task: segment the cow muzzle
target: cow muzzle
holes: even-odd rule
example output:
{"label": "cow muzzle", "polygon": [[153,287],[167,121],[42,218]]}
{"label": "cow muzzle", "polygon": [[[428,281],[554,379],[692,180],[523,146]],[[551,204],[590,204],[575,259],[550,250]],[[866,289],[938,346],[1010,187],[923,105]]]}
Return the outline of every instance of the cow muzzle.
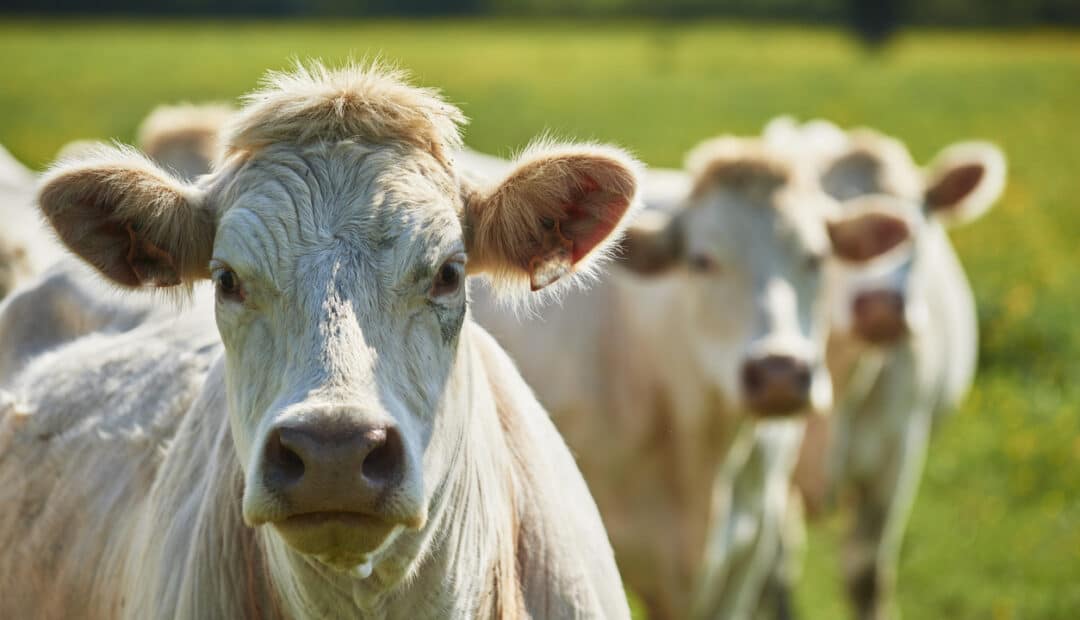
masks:
{"label": "cow muzzle", "polygon": [[890,345],[902,339],[908,332],[906,317],[904,296],[899,292],[888,290],[877,290],[860,293],[853,302],[853,324],[855,335],[861,339],[876,345]]}
{"label": "cow muzzle", "polygon": [[813,372],[808,363],[793,356],[770,354],[744,362],[741,373],[744,396],[748,407],[753,413],[766,417],[777,417],[793,415],[809,410]]}
{"label": "cow muzzle", "polygon": [[265,501],[252,501],[253,509],[245,505],[245,518],[254,525],[269,523],[292,548],[335,566],[350,567],[364,564],[402,528],[419,528],[423,526],[425,515],[406,448],[403,436],[395,424],[387,422],[365,422],[363,416],[347,409],[334,408],[294,412],[274,426],[267,435],[256,473]]}

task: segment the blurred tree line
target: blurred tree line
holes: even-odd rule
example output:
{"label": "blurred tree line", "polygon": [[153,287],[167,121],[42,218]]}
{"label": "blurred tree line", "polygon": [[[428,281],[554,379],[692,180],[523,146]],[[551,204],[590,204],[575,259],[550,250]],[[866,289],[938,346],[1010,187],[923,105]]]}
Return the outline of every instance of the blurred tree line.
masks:
{"label": "blurred tree line", "polygon": [[1080,0],[148,0],[0,0],[0,13],[92,15],[245,16],[317,17],[332,16],[407,16],[411,17],[465,15],[589,16],[643,16],[673,19],[715,16],[755,19],[848,23],[870,40],[883,37],[901,24],[955,26],[1080,25]]}

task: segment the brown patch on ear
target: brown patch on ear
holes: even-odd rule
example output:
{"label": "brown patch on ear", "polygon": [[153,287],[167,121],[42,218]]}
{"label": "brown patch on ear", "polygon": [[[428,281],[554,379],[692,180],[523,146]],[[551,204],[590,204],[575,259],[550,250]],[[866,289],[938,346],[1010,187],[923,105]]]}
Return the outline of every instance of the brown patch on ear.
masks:
{"label": "brown patch on ear", "polygon": [[528,266],[531,290],[535,292],[555,282],[573,271],[574,242],[564,236],[561,231],[561,220],[544,221],[544,226],[547,231],[539,243],[537,249],[538,253],[529,260]]}
{"label": "brown patch on ear", "polygon": [[975,163],[958,166],[950,170],[932,186],[926,190],[924,200],[927,207],[931,211],[949,208],[958,204],[977,188],[985,173],[985,167],[981,164]]}
{"label": "brown patch on ear", "polygon": [[843,260],[851,262],[863,262],[884,254],[909,239],[910,233],[907,223],[900,219],[886,215],[870,213],[827,224],[827,231],[835,254]]}
{"label": "brown patch on ear", "polygon": [[213,215],[202,203],[198,191],[179,182],[137,155],[123,152],[102,152],[96,155],[103,163],[74,164],[58,170],[46,178],[39,195],[40,209],[63,243],[76,254],[112,281],[126,287],[169,287],[206,277],[215,231]]}
{"label": "brown patch on ear", "polygon": [[181,283],[180,276],[172,256],[153,243],[137,236],[131,223],[125,223],[125,228],[129,236],[129,249],[126,256],[126,261],[136,283],[145,286],[162,287],[175,286]]}

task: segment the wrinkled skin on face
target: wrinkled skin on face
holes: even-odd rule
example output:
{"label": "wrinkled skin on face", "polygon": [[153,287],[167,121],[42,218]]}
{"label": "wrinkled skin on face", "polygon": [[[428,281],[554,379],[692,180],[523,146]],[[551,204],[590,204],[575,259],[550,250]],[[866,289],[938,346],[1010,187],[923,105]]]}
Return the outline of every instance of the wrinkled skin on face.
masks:
{"label": "wrinkled skin on face", "polygon": [[[353,544],[333,545],[282,530],[300,548],[316,552],[323,546],[355,550],[339,561],[348,564],[379,548],[398,526],[419,527],[424,523],[427,498],[421,479],[440,480],[444,471],[423,472],[422,456],[427,449],[465,315],[464,287],[432,294],[441,267],[457,272],[450,277],[463,277],[463,233],[457,214],[462,206],[444,192],[451,179],[431,162],[424,165],[391,150],[365,152],[351,145],[294,152],[269,149],[243,164],[217,200],[230,206],[220,218],[211,265],[218,287],[217,322],[226,347],[230,382],[245,388],[229,392],[234,438],[248,477],[244,500],[244,516],[251,524],[278,523],[294,516],[297,509],[264,485],[263,453],[275,428],[293,419],[323,415],[331,427],[335,418],[360,417],[368,425],[388,425],[402,430],[402,480],[373,502],[342,494],[338,501],[320,500],[317,512],[362,512],[385,522],[381,535],[363,531]],[[349,166],[355,175],[334,174],[335,166]],[[222,278],[239,291],[223,290]],[[292,321],[299,316],[318,317],[313,321]],[[277,183],[265,184],[269,174]],[[347,534],[331,534],[335,541]]]}

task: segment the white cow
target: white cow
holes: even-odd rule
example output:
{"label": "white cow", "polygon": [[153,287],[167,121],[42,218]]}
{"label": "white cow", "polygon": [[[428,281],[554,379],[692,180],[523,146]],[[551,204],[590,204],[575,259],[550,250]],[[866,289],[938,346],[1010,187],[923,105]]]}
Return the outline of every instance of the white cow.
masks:
{"label": "white cow", "polygon": [[221,153],[219,134],[236,110],[231,105],[220,103],[161,105],[154,109],[140,125],[137,134],[137,146],[159,165],[187,179],[192,179],[209,172]]}
{"label": "white cow", "polygon": [[174,618],[486,617],[626,618],[629,611],[600,518],[568,450],[506,355],[470,317],[463,283],[467,274],[486,274],[505,293],[572,281],[571,274],[590,270],[631,209],[636,185],[633,161],[615,148],[547,147],[528,152],[499,183],[478,186],[461,180],[447,155],[458,146],[461,114],[431,91],[409,87],[398,74],[374,66],[330,70],[315,65],[271,76],[230,123],[222,165],[193,185],[173,177],[133,151],[106,147],[48,172],[39,195],[41,209],[65,244],[112,282],[126,288],[190,287],[209,278],[217,289],[212,303],[196,286],[194,307],[177,319],[145,321],[124,332],[91,333],[31,360],[7,385],[0,427],[0,545],[0,613],[3,617]]}
{"label": "white cow", "polygon": [[19,285],[35,276],[60,257],[60,250],[40,223],[40,217],[33,205],[36,178],[34,173],[21,164],[2,147],[0,147],[0,219],[3,223],[0,227],[0,300]]}
{"label": "white cow", "polygon": [[[910,238],[875,269],[844,273],[832,304],[834,315],[828,360],[837,388],[837,411],[830,419],[812,419],[796,478],[814,512],[819,511],[843,491],[852,501],[856,516],[847,540],[844,561],[848,593],[858,618],[882,618],[895,615],[893,596],[900,543],[917,490],[934,418],[958,406],[973,379],[977,346],[977,322],[972,291],[943,226],[980,217],[998,199],[1005,183],[1005,158],[997,148],[987,143],[959,143],[944,149],[924,170],[917,167],[901,142],[870,130],[843,131],[820,120],[795,129],[793,148],[802,137],[805,156],[818,160],[824,189],[843,202],[849,217],[885,209],[903,213]],[[851,231],[852,245],[871,247],[882,240],[878,230]],[[790,121],[778,121],[766,129],[766,135],[792,135]]]}
{"label": "white cow", "polygon": [[[773,557],[766,552],[759,574],[718,575],[711,571],[706,544],[738,558],[761,553],[755,542],[723,533],[740,502],[730,487],[714,486],[718,472],[745,457],[752,417],[786,418],[806,411],[829,409],[831,391],[824,358],[827,322],[822,273],[830,253],[826,222],[836,204],[821,192],[813,175],[753,139],[721,138],[701,144],[688,158],[689,173],[663,172],[654,185],[648,172],[642,194],[657,205],[627,232],[619,270],[587,292],[570,294],[523,324],[489,300],[477,299],[476,314],[514,357],[571,446],[601,508],[623,575],[644,600],[654,618],[732,617],[744,591],[760,591]],[[464,151],[456,159],[480,178],[500,173],[507,165],[496,158]]]}

